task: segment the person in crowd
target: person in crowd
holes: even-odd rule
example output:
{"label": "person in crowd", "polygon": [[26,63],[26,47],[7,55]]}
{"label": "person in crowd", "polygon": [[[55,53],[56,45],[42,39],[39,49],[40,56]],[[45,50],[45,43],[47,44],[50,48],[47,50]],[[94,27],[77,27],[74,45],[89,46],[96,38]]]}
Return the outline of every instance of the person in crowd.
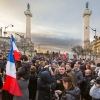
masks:
{"label": "person in crowd", "polygon": [[37,74],[39,73],[38,70],[40,66],[40,60],[36,60],[36,61],[35,65]]}
{"label": "person in crowd", "polygon": [[79,100],[80,96],[80,90],[77,86],[76,88],[72,81],[71,77],[67,76],[69,77],[63,77],[62,79],[63,85],[65,89],[63,91],[59,90],[54,91],[59,94],[61,94],[61,96],[60,100]]}
{"label": "person in crowd", "polygon": [[[0,73],[4,74],[3,73],[3,72],[5,69],[5,64],[3,60],[3,56],[1,55],[0,55]],[[2,76],[2,75],[1,74],[1,76]]]}
{"label": "person in crowd", "polygon": [[[46,71],[42,71],[40,75],[40,79],[39,77],[37,83],[38,94],[36,100],[52,100],[52,95],[54,91],[56,86],[56,82],[54,74],[52,70],[47,71],[46,69]],[[49,67],[49,65],[45,65],[47,66],[43,68],[45,68]]]}
{"label": "person in crowd", "polygon": [[5,68],[3,60],[3,56],[1,54],[0,57],[0,99],[2,96],[2,89],[3,83],[2,78],[3,72]]}
{"label": "person in crowd", "polygon": [[77,78],[77,84],[80,88],[80,84],[82,83],[83,79],[83,75],[80,69],[78,68],[80,67],[79,64],[74,64],[74,69],[73,70]]}
{"label": "person in crowd", "polygon": [[54,72],[57,67],[56,62],[57,61],[53,61],[51,65],[52,67],[52,71]]}
{"label": "person in crowd", "polygon": [[85,76],[83,81],[81,85],[81,92],[82,98],[84,98],[86,100],[92,100],[92,98],[89,94],[90,88],[90,82],[92,79],[91,71],[88,69],[86,70],[85,71]]}
{"label": "person in crowd", "polygon": [[30,72],[30,68],[29,70],[30,66],[26,63],[22,63],[21,67],[19,67],[17,73],[16,73],[18,77],[18,84],[21,90],[22,94],[22,96],[15,96],[14,95],[13,100],[29,100],[29,93],[28,88],[29,80],[31,73]]}
{"label": "person in crowd", "polygon": [[96,66],[94,62],[91,62],[91,66],[90,64],[91,68],[91,73],[94,78]]}
{"label": "person in crowd", "polygon": [[85,70],[86,70],[84,66],[85,65],[80,65],[80,69],[83,75],[84,78],[85,76]]}
{"label": "person in crowd", "polygon": [[90,62],[87,62],[86,67],[87,70],[88,68],[91,72],[91,69]]}
{"label": "person in crowd", "polygon": [[[56,90],[60,90],[63,91],[64,89],[63,83],[62,82],[62,78],[65,76],[67,76],[65,66],[59,66],[58,70],[58,74],[55,75],[57,86],[56,85]],[[61,95],[58,96],[61,97]]]}
{"label": "person in crowd", "polygon": [[100,76],[100,63],[97,63],[97,68],[96,66],[95,72],[96,76]]}
{"label": "person in crowd", "polygon": [[45,65],[45,61],[40,61],[40,65],[38,69],[38,73],[43,69]]}
{"label": "person in crowd", "polygon": [[36,95],[37,83],[37,78],[36,67],[32,65],[31,64],[30,72],[31,70],[31,75],[29,81],[28,90],[29,88],[29,100],[35,100]]}
{"label": "person in crowd", "polygon": [[77,78],[74,72],[71,67],[70,63],[67,63],[66,66],[66,70],[67,74],[71,74],[73,81],[73,82],[77,88]]}
{"label": "person in crowd", "polygon": [[100,78],[99,76],[96,80],[96,83],[91,87],[90,91],[90,95],[93,99],[94,100],[100,100]]}

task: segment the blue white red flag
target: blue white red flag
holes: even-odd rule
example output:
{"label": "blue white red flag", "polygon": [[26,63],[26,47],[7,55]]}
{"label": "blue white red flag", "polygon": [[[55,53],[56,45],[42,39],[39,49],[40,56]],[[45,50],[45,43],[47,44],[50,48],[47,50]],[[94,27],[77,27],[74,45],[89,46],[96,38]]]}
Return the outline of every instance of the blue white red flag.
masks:
{"label": "blue white red flag", "polygon": [[10,93],[16,96],[22,96],[22,93],[18,84],[16,77],[16,69],[14,60],[13,55],[13,48],[11,48],[8,58],[7,64],[6,67],[6,80],[5,81],[2,89],[5,90],[6,90]]}
{"label": "blue white red flag", "polygon": [[15,40],[13,36],[12,37],[12,45],[14,57],[15,62],[16,61],[20,61],[20,58],[21,54],[17,47],[15,43]]}

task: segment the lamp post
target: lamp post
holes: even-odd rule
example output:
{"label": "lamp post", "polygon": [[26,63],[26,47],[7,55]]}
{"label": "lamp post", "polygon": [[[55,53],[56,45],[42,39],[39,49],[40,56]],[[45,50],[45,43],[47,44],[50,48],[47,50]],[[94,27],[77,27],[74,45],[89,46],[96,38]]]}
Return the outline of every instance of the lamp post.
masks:
{"label": "lamp post", "polygon": [[7,34],[6,30],[9,26],[14,27],[14,25],[10,24],[7,26],[5,26],[4,33],[4,38],[6,33]]}
{"label": "lamp post", "polygon": [[[96,28],[94,29],[89,26],[87,26],[86,29],[89,27],[91,30],[95,32],[94,38],[95,40],[95,45],[94,43],[95,47],[95,57],[96,55],[97,56],[97,52],[96,49],[97,51],[96,45],[96,41],[98,38],[98,36],[96,34]],[[96,57],[96,58],[97,58],[97,57]]]}

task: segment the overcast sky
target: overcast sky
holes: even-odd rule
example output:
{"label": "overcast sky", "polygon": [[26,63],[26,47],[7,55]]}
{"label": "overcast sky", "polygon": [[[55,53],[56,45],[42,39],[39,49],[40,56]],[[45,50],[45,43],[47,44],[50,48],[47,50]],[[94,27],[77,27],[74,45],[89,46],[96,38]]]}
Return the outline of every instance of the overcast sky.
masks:
{"label": "overcast sky", "polygon": [[[58,50],[66,51],[64,50],[70,51],[71,49],[71,45],[73,46],[79,44],[83,44],[83,40],[84,32],[83,28],[84,24],[83,15],[85,9],[85,5],[87,1],[89,2],[89,10],[92,10],[92,14],[90,18],[90,26],[95,29],[96,27],[97,31],[97,35],[99,35],[100,33],[100,0],[4,0],[0,0],[0,27],[4,27],[10,24],[12,24],[14,25],[13,29],[12,27],[10,27],[6,30],[9,31],[20,32],[25,33],[26,31],[26,17],[23,12],[27,10],[27,3],[31,4],[30,5],[31,12],[33,15],[33,17],[31,19],[31,26],[32,40],[37,48],[39,44],[44,44],[42,45],[41,45],[41,49],[52,50],[60,51]],[[92,41],[93,39],[94,31],[93,33],[92,29],[90,32],[91,36],[90,37]]]}

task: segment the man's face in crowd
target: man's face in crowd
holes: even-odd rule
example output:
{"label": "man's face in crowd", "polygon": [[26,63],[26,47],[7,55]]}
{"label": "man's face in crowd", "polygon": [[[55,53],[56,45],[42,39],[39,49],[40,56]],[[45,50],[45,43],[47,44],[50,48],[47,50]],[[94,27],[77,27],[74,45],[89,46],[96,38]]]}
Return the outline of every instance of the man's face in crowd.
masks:
{"label": "man's face in crowd", "polygon": [[66,71],[69,71],[71,68],[69,65],[66,65]]}
{"label": "man's face in crowd", "polygon": [[79,65],[77,64],[75,64],[74,67],[75,70],[78,70],[79,69]]}
{"label": "man's face in crowd", "polygon": [[59,67],[59,72],[61,75],[65,73],[65,68],[63,67]]}

